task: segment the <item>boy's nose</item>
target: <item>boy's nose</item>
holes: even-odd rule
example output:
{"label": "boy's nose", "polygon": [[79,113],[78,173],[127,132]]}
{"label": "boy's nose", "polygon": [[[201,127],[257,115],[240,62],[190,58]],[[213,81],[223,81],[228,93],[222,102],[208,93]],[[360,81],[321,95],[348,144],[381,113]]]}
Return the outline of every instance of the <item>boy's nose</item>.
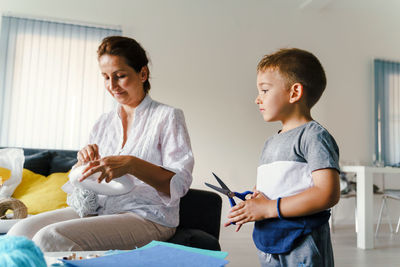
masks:
{"label": "boy's nose", "polygon": [[259,96],[257,96],[255,100],[255,104],[258,104],[256,105],[261,104],[262,104],[262,102],[259,98]]}

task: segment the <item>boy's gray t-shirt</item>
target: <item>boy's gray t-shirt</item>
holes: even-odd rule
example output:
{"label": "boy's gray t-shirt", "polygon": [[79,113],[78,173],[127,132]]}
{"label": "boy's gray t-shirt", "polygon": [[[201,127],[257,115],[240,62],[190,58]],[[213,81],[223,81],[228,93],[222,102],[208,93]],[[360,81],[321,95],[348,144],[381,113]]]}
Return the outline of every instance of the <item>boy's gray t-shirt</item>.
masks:
{"label": "boy's gray t-shirt", "polygon": [[313,186],[313,181],[310,173],[316,170],[330,168],[340,171],[339,166],[339,149],[334,139],[325,128],[315,121],[314,120],[286,132],[276,134],[267,140],[263,149],[257,173],[257,190],[262,192],[271,199],[276,199],[279,197],[286,197],[297,194]]}
{"label": "boy's gray t-shirt", "polygon": [[[335,169],[339,172],[339,149],[334,139],[325,128],[315,121],[311,121],[307,123],[286,132],[276,134],[267,140],[261,155],[260,162],[257,172],[257,189],[265,194],[268,198],[273,199],[282,198],[297,194],[313,186],[312,173],[313,171],[326,168]],[[330,215],[329,211],[323,211],[312,215],[299,217],[281,219],[277,218],[256,221],[253,233],[253,239],[257,248],[264,252],[275,254],[286,253],[291,251],[301,238],[328,221]]]}

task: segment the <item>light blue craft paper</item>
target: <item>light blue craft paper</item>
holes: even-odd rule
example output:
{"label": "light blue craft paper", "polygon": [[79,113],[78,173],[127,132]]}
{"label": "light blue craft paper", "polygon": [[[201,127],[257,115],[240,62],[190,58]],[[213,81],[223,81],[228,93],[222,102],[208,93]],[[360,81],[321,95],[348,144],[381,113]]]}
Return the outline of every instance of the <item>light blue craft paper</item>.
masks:
{"label": "light blue craft paper", "polygon": [[217,251],[202,249],[185,246],[172,243],[157,241],[153,241],[146,245],[137,249],[141,250],[139,249],[145,249],[150,248],[157,245],[161,245],[180,249],[185,250],[191,252],[197,253],[223,259],[227,257],[228,253],[228,252]]}
{"label": "light blue craft paper", "polygon": [[216,267],[225,266],[228,262],[227,260],[181,249],[157,244],[155,246],[144,249],[138,249],[123,253],[91,259],[70,261],[71,260],[63,260],[68,266],[79,267],[99,267],[110,266],[127,267],[136,266],[157,267],[161,266],[170,267],[174,267],[178,266],[183,267]]}

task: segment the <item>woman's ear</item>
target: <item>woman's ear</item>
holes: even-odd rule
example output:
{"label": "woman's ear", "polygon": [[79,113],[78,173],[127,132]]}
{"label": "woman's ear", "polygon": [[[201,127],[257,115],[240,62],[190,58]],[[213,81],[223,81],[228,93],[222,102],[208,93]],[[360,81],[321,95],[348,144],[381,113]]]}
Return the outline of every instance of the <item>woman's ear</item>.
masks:
{"label": "woman's ear", "polygon": [[149,70],[147,66],[143,66],[139,74],[140,74],[140,78],[143,84],[147,79],[148,81],[149,71]]}
{"label": "woman's ear", "polygon": [[295,83],[291,86],[290,91],[289,102],[292,103],[298,102],[302,97],[304,93],[303,85],[300,83]]}

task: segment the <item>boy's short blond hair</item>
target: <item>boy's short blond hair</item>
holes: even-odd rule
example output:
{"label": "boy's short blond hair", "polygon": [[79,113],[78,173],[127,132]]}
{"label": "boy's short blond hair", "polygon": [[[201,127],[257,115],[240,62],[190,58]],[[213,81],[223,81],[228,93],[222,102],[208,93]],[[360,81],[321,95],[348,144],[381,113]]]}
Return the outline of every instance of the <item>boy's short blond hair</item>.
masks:
{"label": "boy's short blond hair", "polygon": [[268,69],[277,69],[285,79],[288,87],[289,87],[295,83],[302,83],[304,90],[306,99],[306,103],[309,108],[315,105],[320,98],[326,86],[326,78],[324,70],[318,58],[311,53],[307,51],[295,48],[289,49],[282,49],[272,54],[263,56],[257,67],[257,72],[262,72]]}

